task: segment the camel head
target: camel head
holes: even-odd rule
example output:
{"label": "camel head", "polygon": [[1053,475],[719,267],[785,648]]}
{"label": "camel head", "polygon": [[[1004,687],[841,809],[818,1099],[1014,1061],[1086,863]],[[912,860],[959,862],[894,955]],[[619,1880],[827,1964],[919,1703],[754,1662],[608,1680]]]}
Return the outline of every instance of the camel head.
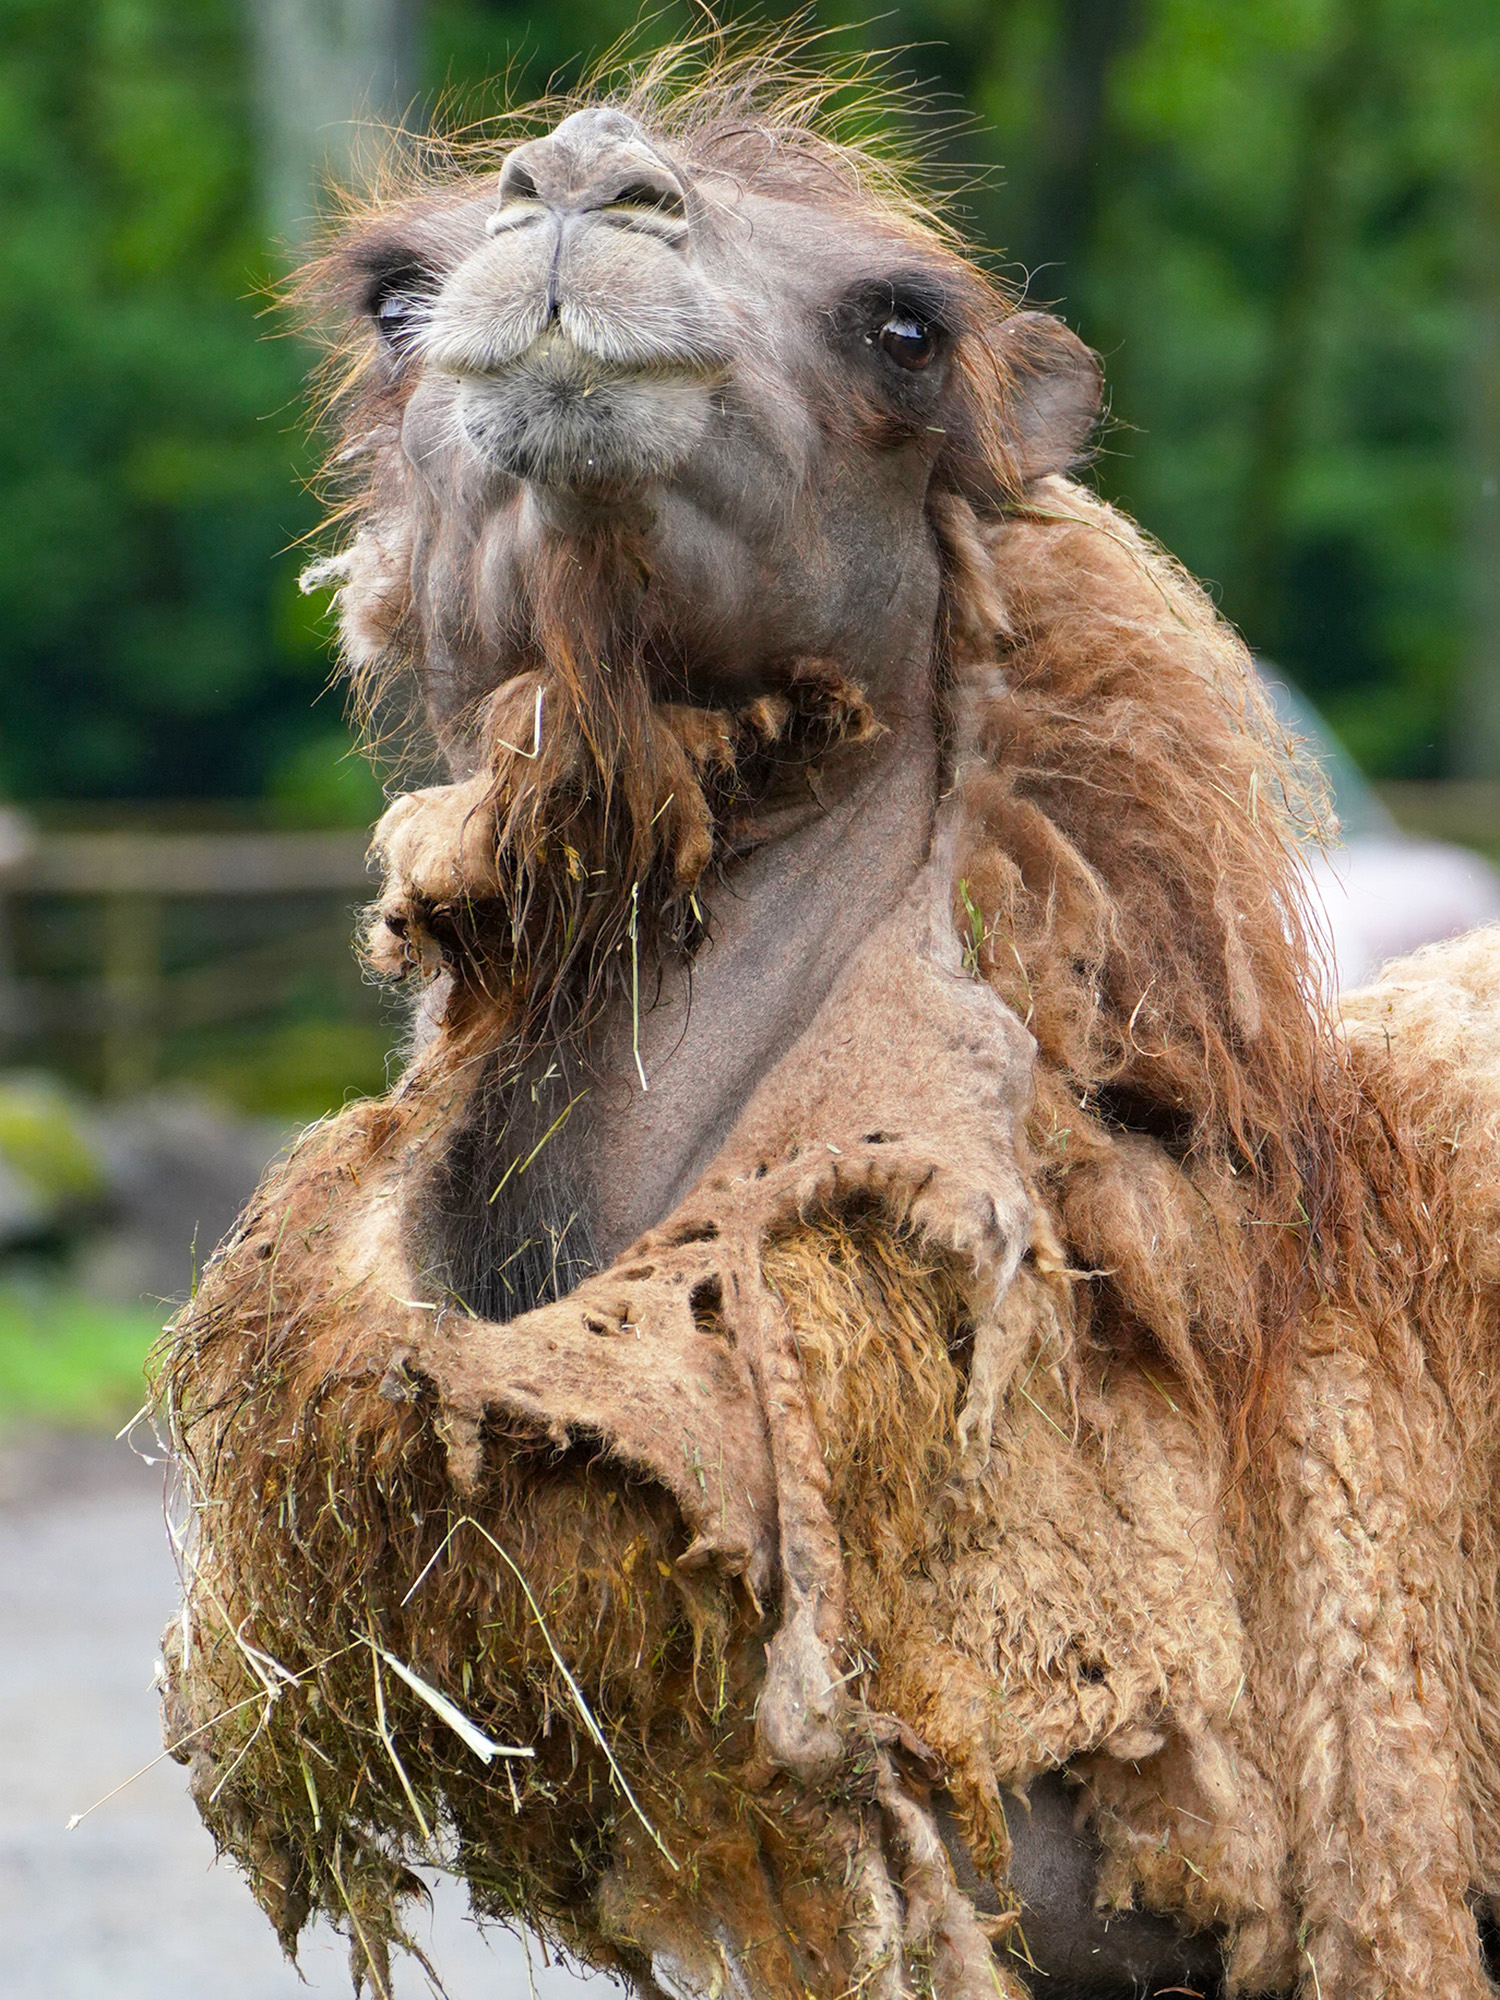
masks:
{"label": "camel head", "polygon": [[463,723],[498,685],[542,665],[571,680],[636,675],[650,701],[729,706],[782,687],[815,657],[864,689],[879,716],[931,691],[928,667],[943,626],[945,505],[995,512],[1032,478],[1076,460],[1095,417],[1099,384],[1092,356],[1056,319],[1018,311],[884,171],[725,84],[672,106],[632,97],[584,106],[504,153],[453,153],[444,171],[351,219],[310,277],[310,293],[344,320],[343,456],[361,477],[341,611],[354,669],[378,678],[394,664],[413,667],[449,759],[463,765]]}

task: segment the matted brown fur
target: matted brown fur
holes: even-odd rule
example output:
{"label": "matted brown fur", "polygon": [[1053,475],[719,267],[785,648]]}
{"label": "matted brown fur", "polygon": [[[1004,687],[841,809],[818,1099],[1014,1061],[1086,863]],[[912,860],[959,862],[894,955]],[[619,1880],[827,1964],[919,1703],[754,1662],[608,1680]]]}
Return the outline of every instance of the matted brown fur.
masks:
{"label": "matted brown fur", "polygon": [[[314,1908],[345,1922],[360,1971],[380,1989],[414,1864],[440,1860],[466,1877],[480,1913],[527,1920],[582,1956],[648,1977],[657,1951],[699,1952],[706,1983],[722,1926],[769,1995],[877,1988],[893,1920],[860,1857],[942,1775],[975,1858],[1004,1891],[1003,1788],[1070,1764],[1107,1853],[1102,1893],[1221,1928],[1239,1989],[1475,1997],[1485,1991],[1468,1898],[1500,1891],[1494,1424],[1500,940],[1474,942],[1349,1005],[1339,1034],[1314,984],[1295,855],[1303,780],[1277,740],[1244,651],[1181,572],[1077,484],[1005,477],[983,499],[957,459],[933,501],[948,566],[945,667],[957,821],[951,916],[968,965],[1028,1024],[1039,1050],[1026,1165],[1038,1210],[1034,1252],[986,1329],[964,1257],[898,1200],[816,1210],[767,1241],[761,1275],[784,1308],[824,1459],[825,1505],[841,1539],[855,1723],[869,1743],[820,1788],[767,1768],[752,1725],[777,1611],[723,1564],[688,1566],[693,1483],[728,1493],[722,1461],[651,1474],[599,1426],[556,1424],[449,1410],[428,1356],[452,1305],[400,1295],[358,1244],[452,1128],[484,1049],[542,1036],[609,960],[629,891],[670,939],[714,854],[747,724],[600,709],[583,665],[545,646],[536,666],[566,716],[556,785],[523,755],[530,685],[513,684],[476,725],[480,786],[502,829],[491,913],[454,939],[446,1026],[384,1103],[352,1108],[302,1140],[208,1272],[163,1357],[162,1392],[192,1505],[187,1608],[170,1651],[171,1726],[214,1834],[239,1860],[289,1946]],[[739,75],[701,86],[678,130],[728,147],[925,226],[857,157],[742,109]],[[903,1924],[912,1982],[965,1993],[971,1945],[910,1839]],[[718,1436],[754,1517],[763,1440],[707,1333],[665,1395],[704,1385],[701,1439]],[[622,873],[594,943],[569,958],[570,848]],[[398,1666],[496,1741],[538,1753],[484,1763]],[[1005,381],[974,370],[975,438],[1003,433]],[[401,606],[370,608],[371,658],[401,655]]]}

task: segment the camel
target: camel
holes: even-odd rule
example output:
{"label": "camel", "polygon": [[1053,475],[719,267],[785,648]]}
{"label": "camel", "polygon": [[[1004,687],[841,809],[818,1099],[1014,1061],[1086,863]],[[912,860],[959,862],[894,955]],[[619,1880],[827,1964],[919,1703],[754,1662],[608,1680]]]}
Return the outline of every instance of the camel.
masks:
{"label": "camel", "polygon": [[1056,319],[1016,308],[886,158],[829,137],[826,84],[755,52],[684,76],[680,53],[504,142],[436,147],[338,227],[304,294],[338,328],[331,405],[344,546],[313,575],[336,584],[346,660],[369,712],[413,689],[446,772],[386,812],[369,960],[415,990],[410,1054],[392,1090],[314,1127],[269,1176],[171,1332],[159,1385],[183,1485],[184,1606],[164,1645],[167,1736],[215,1838],[238,1861],[289,1950],[315,1910],[348,1930],[355,1977],[383,1995],[422,1864],[458,1871],[479,1917],[522,1922],[651,1996],[1088,1994],[1150,1986],[1347,1999],[1487,1994],[1479,1931],[1500,1881],[1494,1369],[1500,939],[1480,933],[1335,1006],[1317,985],[1298,844],[1323,826],[1318,782],[1274,728],[1244,649],[1191,580],[1079,479],[1101,397],[1095,357]]}

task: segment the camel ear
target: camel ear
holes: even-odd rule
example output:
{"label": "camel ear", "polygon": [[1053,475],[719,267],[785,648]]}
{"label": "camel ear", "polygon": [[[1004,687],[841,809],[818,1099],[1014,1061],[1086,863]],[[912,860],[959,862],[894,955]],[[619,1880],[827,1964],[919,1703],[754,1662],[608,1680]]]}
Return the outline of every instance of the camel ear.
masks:
{"label": "camel ear", "polygon": [[1015,312],[1001,324],[994,342],[1009,379],[1006,413],[1006,429],[1023,481],[1070,469],[1082,460],[1100,410],[1103,382],[1098,357],[1060,319],[1042,312]]}

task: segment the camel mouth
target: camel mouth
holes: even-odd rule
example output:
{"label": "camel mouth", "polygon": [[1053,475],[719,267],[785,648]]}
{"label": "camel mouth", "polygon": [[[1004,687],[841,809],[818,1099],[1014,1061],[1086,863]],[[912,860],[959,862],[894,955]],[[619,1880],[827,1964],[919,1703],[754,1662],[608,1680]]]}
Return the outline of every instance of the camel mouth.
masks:
{"label": "camel mouth", "polygon": [[711,421],[714,388],[723,378],[723,369],[691,354],[622,360],[549,327],[506,365],[481,372],[458,372],[457,411],[462,432],[472,449],[490,465],[528,483],[586,491],[628,492],[670,475],[691,455]]}
{"label": "camel mouth", "polygon": [[736,312],[674,247],[599,215],[533,219],[498,235],[450,276],[432,301],[412,345],[426,369],[455,383],[460,433],[486,464],[527,481],[569,487],[637,488],[669,474],[694,449],[711,415],[713,390],[726,379],[736,352]]}

